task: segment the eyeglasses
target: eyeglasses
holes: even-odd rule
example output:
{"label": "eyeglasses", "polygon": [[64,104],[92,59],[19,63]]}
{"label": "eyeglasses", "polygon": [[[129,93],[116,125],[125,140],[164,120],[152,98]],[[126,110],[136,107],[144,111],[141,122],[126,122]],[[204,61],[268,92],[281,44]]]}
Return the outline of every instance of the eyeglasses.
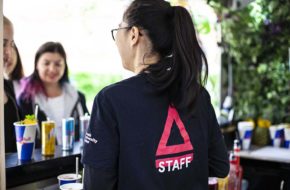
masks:
{"label": "eyeglasses", "polygon": [[115,41],[115,37],[118,30],[123,29],[129,29],[132,27],[130,26],[126,27],[122,27],[114,29],[111,30],[111,34],[114,41]]}

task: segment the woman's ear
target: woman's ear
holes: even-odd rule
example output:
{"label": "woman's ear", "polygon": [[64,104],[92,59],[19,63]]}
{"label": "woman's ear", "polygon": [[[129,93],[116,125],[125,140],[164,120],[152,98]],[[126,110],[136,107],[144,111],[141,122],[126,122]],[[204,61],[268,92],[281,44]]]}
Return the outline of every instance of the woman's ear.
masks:
{"label": "woman's ear", "polygon": [[140,31],[137,27],[133,26],[130,31],[130,42],[131,46],[133,46],[137,44],[140,39],[139,40],[140,36]]}

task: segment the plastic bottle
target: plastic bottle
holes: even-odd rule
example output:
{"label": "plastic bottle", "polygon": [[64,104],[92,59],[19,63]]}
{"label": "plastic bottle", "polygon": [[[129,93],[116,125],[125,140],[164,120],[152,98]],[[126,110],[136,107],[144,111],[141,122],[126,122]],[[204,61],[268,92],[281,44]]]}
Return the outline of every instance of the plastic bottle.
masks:
{"label": "plastic bottle", "polygon": [[230,152],[230,165],[229,182],[229,190],[241,190],[241,186],[242,180],[243,170],[240,164],[240,158],[239,154],[240,150],[240,145],[239,140],[235,139],[234,144],[233,151]]}

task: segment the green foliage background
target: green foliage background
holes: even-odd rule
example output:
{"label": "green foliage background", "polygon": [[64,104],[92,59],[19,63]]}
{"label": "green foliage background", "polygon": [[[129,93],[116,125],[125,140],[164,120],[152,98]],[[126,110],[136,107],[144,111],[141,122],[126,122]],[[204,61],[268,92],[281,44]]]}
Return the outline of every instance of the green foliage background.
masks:
{"label": "green foliage background", "polygon": [[229,53],[233,60],[234,94],[234,104],[236,112],[236,119],[241,119],[252,118],[256,119],[260,117],[268,119],[273,123],[290,122],[290,70],[289,62],[290,34],[290,1],[266,0],[257,0],[241,10],[232,10],[224,6],[228,2],[216,0],[212,0],[210,3],[214,8],[221,19],[222,23],[222,33],[224,42],[229,48]]}
{"label": "green foliage background", "polygon": [[107,74],[100,74],[85,72],[79,72],[77,73],[72,73],[70,74],[70,78],[72,82],[76,87],[79,90],[84,93],[86,97],[86,101],[88,109],[90,110],[92,106],[94,98],[100,90],[101,90],[106,86],[122,80],[122,76],[121,75]]}

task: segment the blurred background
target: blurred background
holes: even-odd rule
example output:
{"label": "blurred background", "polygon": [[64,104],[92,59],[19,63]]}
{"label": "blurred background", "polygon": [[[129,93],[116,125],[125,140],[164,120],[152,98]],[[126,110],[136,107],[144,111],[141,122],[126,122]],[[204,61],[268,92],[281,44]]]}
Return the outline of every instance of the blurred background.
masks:
{"label": "blurred background", "polygon": [[[123,12],[126,7],[131,1],[127,0],[108,0],[104,1],[96,0],[64,0],[60,1],[56,0],[45,1],[33,0],[22,1],[16,0],[8,0],[4,2],[4,15],[11,19],[15,28],[15,41],[20,52],[26,76],[30,75],[33,71],[34,59],[35,54],[40,45],[48,41],[57,41],[61,42],[66,50],[71,81],[86,95],[88,108],[91,108],[93,99],[98,92],[105,86],[133,75],[122,68],[121,61],[114,42],[111,36],[111,29],[116,28],[121,21]],[[209,79],[207,87],[212,97],[212,102],[217,112],[219,112],[220,96],[220,92],[221,50],[218,46],[218,42],[221,37],[216,15],[212,7],[208,5],[205,0],[180,1],[172,0],[171,4],[180,4],[187,7],[191,13],[199,34],[200,42],[207,55],[209,63]]]}

